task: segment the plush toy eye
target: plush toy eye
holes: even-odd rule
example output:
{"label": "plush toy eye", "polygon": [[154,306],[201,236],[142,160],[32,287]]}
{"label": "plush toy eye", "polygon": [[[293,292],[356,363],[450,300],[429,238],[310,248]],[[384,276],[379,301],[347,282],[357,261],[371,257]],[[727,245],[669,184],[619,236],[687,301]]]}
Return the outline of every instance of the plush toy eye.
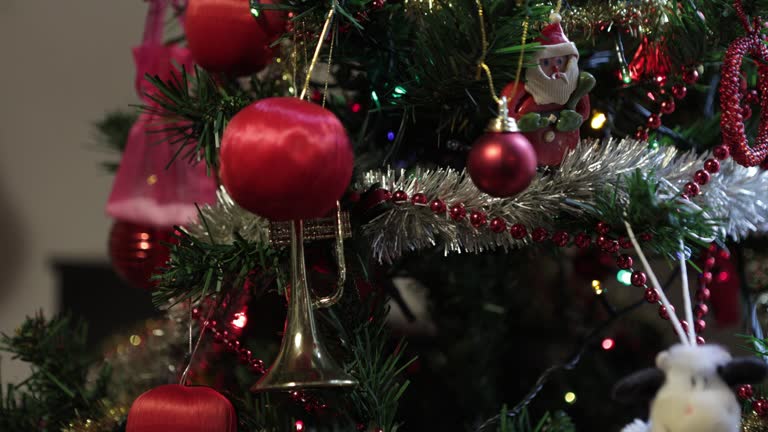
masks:
{"label": "plush toy eye", "polygon": [[545,67],[549,66],[549,61],[550,63],[549,59],[545,59],[541,60],[541,62],[542,66],[546,66]]}
{"label": "plush toy eye", "polygon": [[690,381],[691,379],[691,387],[694,388],[695,388],[696,384],[696,378],[695,376],[691,376]]}
{"label": "plush toy eye", "polygon": [[564,61],[562,57],[561,57],[557,59],[557,65],[560,66],[562,65]]}

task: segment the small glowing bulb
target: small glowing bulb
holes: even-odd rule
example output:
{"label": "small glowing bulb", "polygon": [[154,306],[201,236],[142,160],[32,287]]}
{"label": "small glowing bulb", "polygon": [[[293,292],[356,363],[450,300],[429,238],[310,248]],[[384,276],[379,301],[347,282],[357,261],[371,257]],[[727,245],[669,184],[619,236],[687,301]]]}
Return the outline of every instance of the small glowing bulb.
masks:
{"label": "small glowing bulb", "polygon": [[601,283],[599,280],[593,280],[592,283],[592,287],[596,295],[601,295],[604,291],[602,288]]}
{"label": "small glowing bulb", "polygon": [[235,327],[241,329],[245,327],[247,323],[247,317],[245,313],[246,312],[239,312],[234,314],[234,318],[231,323]]}
{"label": "small glowing bulb", "polygon": [[129,342],[134,346],[138,346],[141,344],[142,340],[142,338],[138,335],[132,335],[131,337],[130,335]]}
{"label": "small glowing bulb", "polygon": [[596,112],[593,116],[591,120],[590,125],[592,129],[598,130],[603,128],[607,120],[607,118],[605,114],[601,112]]}
{"label": "small glowing bulb", "polygon": [[361,105],[358,103],[354,103],[351,108],[351,109],[353,113],[357,113],[360,112],[361,108]]}
{"label": "small glowing bulb", "polygon": [[615,341],[610,338],[606,338],[602,341],[601,345],[604,350],[610,350],[614,348],[615,346]]}
{"label": "small glowing bulb", "polygon": [[304,425],[303,421],[299,420],[298,419],[295,423],[295,429],[297,432],[304,431]]}
{"label": "small glowing bulb", "polygon": [[628,84],[632,82],[632,78],[631,75],[627,69],[624,69],[622,72],[622,81],[626,84]]}
{"label": "small glowing bulb", "polygon": [[627,270],[621,270],[617,273],[616,277],[617,281],[627,286],[631,285],[631,280],[632,272]]}
{"label": "small glowing bulb", "polygon": [[564,397],[564,400],[569,404],[573,404],[576,400],[576,394],[573,392],[567,392]]}
{"label": "small glowing bulb", "polygon": [[157,175],[153,174],[147,178],[147,184],[149,185],[153,185],[157,183],[158,179]]}
{"label": "small glowing bulb", "polygon": [[728,281],[729,277],[729,273],[725,271],[723,271],[719,273],[718,272],[717,279],[720,282],[724,282]]}
{"label": "small glowing bulb", "polygon": [[394,141],[395,137],[395,133],[393,131],[389,131],[387,134],[387,140],[391,142],[392,141]]}

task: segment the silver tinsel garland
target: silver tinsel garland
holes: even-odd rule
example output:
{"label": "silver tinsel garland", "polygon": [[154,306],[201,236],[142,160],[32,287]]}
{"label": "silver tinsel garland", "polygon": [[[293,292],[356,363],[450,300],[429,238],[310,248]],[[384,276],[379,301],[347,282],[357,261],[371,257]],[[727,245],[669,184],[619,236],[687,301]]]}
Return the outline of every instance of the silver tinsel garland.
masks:
{"label": "silver tinsel garland", "polygon": [[[698,157],[691,152],[681,153],[672,146],[650,151],[646,142],[630,139],[601,141],[585,141],[575,150],[567,154],[559,169],[550,174],[537,177],[525,191],[512,198],[493,198],[479,191],[466,173],[450,169],[397,171],[391,170],[366,172],[354,188],[365,191],[376,184],[391,191],[403,190],[410,196],[422,192],[430,199],[439,198],[447,204],[461,203],[468,209],[485,212],[489,221],[496,216],[504,219],[508,224],[519,223],[530,229],[537,227],[557,230],[552,217],[565,214],[579,219],[595,203],[598,191],[615,186],[620,196],[623,192],[619,178],[639,170],[646,173],[653,172],[661,182],[658,192],[661,199],[672,199],[702,166],[708,155]],[[396,205],[364,226],[363,235],[370,241],[373,257],[382,262],[390,262],[407,252],[441,245],[445,252],[479,252],[500,248],[507,250],[523,246],[527,242],[514,239],[509,232],[495,233],[486,227],[474,228],[467,218],[457,223],[446,214],[436,215],[427,206],[407,203]],[[717,222],[722,235],[738,239],[753,231],[760,231],[768,218],[768,173],[755,168],[744,168],[729,160],[721,163],[721,169],[693,200],[693,204],[706,208],[711,219]],[[235,232],[252,241],[266,241],[268,237],[268,222],[241,209],[222,192],[219,205],[202,209],[203,214],[216,242],[232,241],[231,233]],[[198,239],[208,239],[208,230],[199,223],[187,229]]]}

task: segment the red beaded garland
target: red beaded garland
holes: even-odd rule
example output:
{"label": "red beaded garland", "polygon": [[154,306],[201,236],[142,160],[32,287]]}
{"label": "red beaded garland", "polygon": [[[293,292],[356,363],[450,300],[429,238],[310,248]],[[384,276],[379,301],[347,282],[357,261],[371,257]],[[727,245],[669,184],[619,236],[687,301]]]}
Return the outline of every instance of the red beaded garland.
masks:
{"label": "red beaded garland", "polygon": [[642,287],[646,285],[647,279],[646,274],[642,271],[637,270],[632,273],[631,278],[630,280],[632,285],[638,287]]}
{"label": "red beaded garland", "polygon": [[447,208],[445,202],[439,199],[435,199],[431,201],[430,206],[431,211],[435,213],[436,214],[443,214],[446,212]]}
{"label": "red beaded garland", "polygon": [[685,194],[690,197],[694,197],[700,193],[700,188],[698,184],[691,182],[689,182],[685,184],[684,189]]}
{"label": "red beaded garland", "polygon": [[549,234],[547,230],[543,228],[539,227],[540,228],[535,228],[532,232],[531,236],[534,242],[542,242],[546,240],[549,236]]}
{"label": "red beaded garland", "polygon": [[688,332],[688,322],[684,320],[680,320],[679,322],[683,330],[683,332],[687,334]]}
{"label": "red beaded garland", "polygon": [[611,230],[611,228],[609,224],[605,222],[601,221],[596,224],[596,231],[600,234],[604,235],[608,234]]}
{"label": "red beaded garland", "polygon": [[699,333],[703,332],[706,328],[706,323],[705,321],[701,319],[697,319],[695,322],[694,328],[697,333]]}
{"label": "red beaded garland", "polygon": [[768,400],[764,399],[757,399],[759,400],[755,400],[752,404],[752,409],[761,417],[765,417],[768,413]]}
{"label": "red beaded garland", "polygon": [[753,387],[749,384],[743,384],[738,387],[737,394],[740,400],[744,401],[752,398],[754,394],[754,392]]}
{"label": "red beaded garland", "polygon": [[719,160],[723,160],[727,159],[730,155],[730,152],[727,146],[723,145],[718,145],[720,146],[716,146],[713,150],[713,155]]}
{"label": "red beaded garland", "polygon": [[464,219],[466,215],[466,210],[463,204],[457,203],[451,206],[449,210],[450,216],[454,221],[460,221]]}
{"label": "red beaded garland", "polygon": [[700,319],[708,313],[708,306],[702,303],[697,305],[694,308],[694,314],[697,319]]}
{"label": "red beaded garland", "polygon": [[660,296],[658,292],[653,288],[647,288],[645,291],[644,296],[645,300],[650,303],[656,303],[660,300]]}
{"label": "red beaded garland", "polygon": [[620,237],[618,241],[619,241],[619,244],[622,249],[631,249],[633,246],[630,239],[625,237]]}
{"label": "red beaded garland", "polygon": [[716,261],[715,258],[710,256],[705,260],[704,267],[705,270],[711,270],[714,266]]}
{"label": "red beaded garland", "polygon": [[639,236],[641,240],[647,242],[647,241],[651,241],[653,238],[653,234],[646,232],[642,233]]}
{"label": "red beaded garland", "polygon": [[680,100],[686,97],[687,93],[687,88],[682,84],[675,84],[672,88],[672,93],[675,98],[679,100]]}
{"label": "red beaded garland", "polygon": [[552,240],[555,245],[559,247],[563,247],[567,245],[569,241],[569,234],[565,231],[558,231],[553,235]]}
{"label": "red beaded garland", "polygon": [[649,116],[646,123],[647,127],[651,129],[658,129],[661,125],[661,118],[659,114],[654,113]]}
{"label": "red beaded garland", "polygon": [[687,84],[693,84],[697,82],[699,78],[699,74],[697,70],[694,68],[690,68],[686,70],[685,70],[682,75],[682,80]]}
{"label": "red beaded garland", "polygon": [[417,205],[423,205],[427,204],[428,200],[428,199],[425,194],[421,193],[417,193],[412,196],[411,200],[412,204]]}
{"label": "red beaded garland", "polygon": [[[758,33],[751,30],[749,35],[738,38],[732,42],[725,54],[721,71],[720,95],[721,117],[721,126],[723,142],[729,149],[734,160],[741,165],[750,167],[759,165],[768,155],[768,96],[768,68],[765,64],[768,59],[768,49]],[[764,96],[760,102],[761,112],[761,119],[757,137],[754,144],[750,145],[746,136],[743,113],[740,104],[742,93],[740,86],[742,59],[747,56],[755,60],[758,65],[758,81],[759,93]]]}
{"label": "red beaded garland", "polygon": [[668,320],[670,316],[669,317],[669,312],[665,306],[661,305],[659,308],[658,312],[659,316],[663,319]]}
{"label": "red beaded garland", "polygon": [[706,185],[710,180],[710,174],[706,171],[702,169],[695,171],[694,178],[694,180],[697,184],[702,185]]}
{"label": "red beaded garland", "polygon": [[391,200],[396,203],[400,203],[404,202],[408,200],[408,195],[405,191],[401,190],[397,190],[399,191],[394,192]]}
{"label": "red beaded garland", "polygon": [[701,274],[701,282],[704,284],[709,284],[712,282],[713,276],[711,272],[706,271]]}
{"label": "red beaded garland", "polygon": [[647,129],[639,128],[638,129],[635,134],[635,138],[641,141],[646,141],[649,137]]}
{"label": "red beaded garland", "polygon": [[704,302],[709,300],[711,293],[709,289],[704,287],[701,287],[696,293],[696,300],[700,302]]}
{"label": "red beaded garland", "polygon": [[495,233],[500,233],[505,231],[506,229],[506,221],[503,219],[499,217],[495,217],[490,221],[489,228]]}
{"label": "red beaded garland", "polygon": [[720,168],[720,164],[717,160],[713,159],[708,159],[704,164],[704,169],[708,172],[712,174],[719,172]]}
{"label": "red beaded garland", "polygon": [[622,269],[627,270],[633,267],[633,261],[632,257],[626,254],[623,254],[618,256],[616,261],[619,268]]}
{"label": "red beaded garland", "polygon": [[614,240],[607,240],[603,242],[602,246],[603,250],[609,253],[616,253],[620,250],[620,246],[618,241]]}
{"label": "red beaded garland", "polygon": [[760,101],[759,96],[758,91],[753,89],[749,91],[748,91],[744,98],[745,102],[749,103],[750,104],[756,104]]}
{"label": "red beaded garland", "polygon": [[705,340],[702,336],[697,336],[696,341],[698,346],[699,345],[703,345],[707,342]]}
{"label": "red beaded garland", "polygon": [[519,240],[524,238],[527,234],[527,230],[525,226],[521,224],[513,224],[510,229],[510,233],[512,237]]}
{"label": "red beaded garland", "polygon": [[591,236],[584,232],[580,232],[582,233],[577,234],[574,240],[574,242],[578,248],[586,248],[590,246],[591,244]]}
{"label": "red beaded garland", "polygon": [[751,118],[753,111],[752,113],[752,109],[749,105],[745,105],[741,107],[741,113],[743,120],[747,120]]}
{"label": "red beaded garland", "polygon": [[483,226],[487,223],[487,218],[484,212],[476,211],[472,210],[470,214],[470,222],[475,228],[479,228]]}
{"label": "red beaded garland", "polygon": [[674,112],[676,108],[675,104],[674,99],[667,99],[663,101],[662,101],[660,105],[660,111],[664,114],[670,114]]}

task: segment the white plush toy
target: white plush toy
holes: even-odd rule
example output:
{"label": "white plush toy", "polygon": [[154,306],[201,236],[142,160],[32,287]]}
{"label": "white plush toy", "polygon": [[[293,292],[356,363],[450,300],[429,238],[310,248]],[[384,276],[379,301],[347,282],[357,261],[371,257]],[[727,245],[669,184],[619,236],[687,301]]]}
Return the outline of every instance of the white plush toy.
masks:
{"label": "white plush toy", "polygon": [[[635,421],[624,428],[621,432],[740,432],[741,408],[732,387],[742,384],[760,383],[768,372],[768,364],[755,357],[734,358],[723,348],[716,345],[698,345],[691,325],[686,335],[671,306],[634,237],[631,227],[627,224],[628,232],[635,248],[655,289],[659,292],[662,302],[671,313],[670,319],[682,342],[658,354],[655,368],[643,370],[623,379],[614,389],[614,398],[623,402],[634,403],[651,401],[649,422]],[[688,322],[693,322],[685,259],[681,256],[680,261],[683,284],[683,294]]]}

